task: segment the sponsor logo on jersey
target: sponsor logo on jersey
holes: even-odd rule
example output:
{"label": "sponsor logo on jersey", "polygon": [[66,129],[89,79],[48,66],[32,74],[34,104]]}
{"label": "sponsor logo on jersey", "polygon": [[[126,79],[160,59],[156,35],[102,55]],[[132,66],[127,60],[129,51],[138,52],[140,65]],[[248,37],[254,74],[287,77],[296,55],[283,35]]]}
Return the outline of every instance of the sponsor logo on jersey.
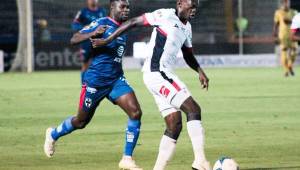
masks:
{"label": "sponsor logo on jersey", "polygon": [[117,52],[119,57],[122,57],[125,49],[124,46],[119,46]]}
{"label": "sponsor logo on jersey", "polygon": [[120,63],[122,62],[122,58],[116,57],[114,60],[115,62]]}
{"label": "sponsor logo on jersey", "polygon": [[164,86],[162,86],[159,92],[161,94],[165,97],[167,98],[170,92],[170,90]]}
{"label": "sponsor logo on jersey", "polygon": [[124,39],[122,37],[118,37],[117,40],[124,41]]}
{"label": "sponsor logo on jersey", "polygon": [[88,87],[86,88],[87,92],[88,92],[93,94],[97,92],[97,89],[96,88]]}

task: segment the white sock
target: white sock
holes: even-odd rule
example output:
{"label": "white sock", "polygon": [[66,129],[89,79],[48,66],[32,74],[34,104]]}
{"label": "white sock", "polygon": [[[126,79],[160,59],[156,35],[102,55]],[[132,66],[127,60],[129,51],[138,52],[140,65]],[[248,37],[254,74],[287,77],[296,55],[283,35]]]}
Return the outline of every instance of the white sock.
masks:
{"label": "white sock", "polygon": [[170,160],[174,153],[176,144],[176,140],[173,139],[165,135],[163,135],[163,136],[160,143],[159,149],[159,153],[154,167],[153,170],[164,170],[169,160]]}
{"label": "white sock", "polygon": [[194,154],[194,163],[200,164],[201,163],[204,161],[206,161],[206,159],[204,151],[204,130],[202,126],[201,121],[197,120],[193,120],[188,122],[187,123],[187,127],[188,133],[192,143]]}

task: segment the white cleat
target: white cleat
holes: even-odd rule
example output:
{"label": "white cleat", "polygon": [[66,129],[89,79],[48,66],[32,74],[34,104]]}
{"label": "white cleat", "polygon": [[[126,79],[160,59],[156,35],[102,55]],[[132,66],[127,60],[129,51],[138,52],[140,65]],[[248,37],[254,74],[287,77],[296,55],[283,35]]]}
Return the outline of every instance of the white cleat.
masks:
{"label": "white cleat", "polygon": [[122,170],[143,170],[143,169],[137,166],[135,162],[132,158],[133,157],[127,156],[123,156],[123,157],[119,163],[119,168]]}
{"label": "white cleat", "polygon": [[44,150],[45,153],[47,157],[51,158],[54,154],[55,150],[55,143],[56,141],[52,138],[51,133],[53,130],[54,129],[50,127],[48,128],[47,128],[45,137]]}
{"label": "white cleat", "polygon": [[198,163],[194,161],[192,165],[192,169],[195,170],[212,170],[212,169],[209,162],[208,161],[204,161],[200,163]]}

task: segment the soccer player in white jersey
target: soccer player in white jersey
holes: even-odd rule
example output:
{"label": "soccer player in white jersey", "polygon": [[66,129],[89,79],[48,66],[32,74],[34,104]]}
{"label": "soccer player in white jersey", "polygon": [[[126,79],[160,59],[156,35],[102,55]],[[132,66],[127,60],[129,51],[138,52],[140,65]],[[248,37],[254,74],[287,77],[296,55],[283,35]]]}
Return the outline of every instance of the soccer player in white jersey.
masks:
{"label": "soccer player in white jersey", "polygon": [[209,80],[195,58],[193,53],[192,42],[192,35],[191,26],[189,22],[195,15],[198,4],[198,0],[177,0],[176,9],[160,9],[150,13],[145,13],[144,15],[134,18],[123,24],[109,37],[105,39],[91,39],[93,47],[101,46],[109,43],[119,35],[133,27],[140,26],[152,26],[154,27],[150,42],[151,49],[143,67],[143,72],[144,82],[148,89],[154,97],[160,111],[166,122],[166,129],[160,144],[159,151],[154,170],[163,170],[172,156],[175,150],[176,143],[182,128],[182,123],[181,110],[187,115],[187,130],[192,143],[195,158],[192,164],[192,169],[197,170],[211,170],[209,163],[206,159],[204,151],[204,130],[201,123],[201,111],[200,107],[192,97],[186,86],[173,72],[171,67],[176,61],[176,55],[181,49],[185,60],[190,67],[198,73],[199,79],[203,88],[208,89],[208,84]]}
{"label": "soccer player in white jersey", "polygon": [[[291,30],[293,30],[289,33],[292,35],[290,35],[292,40],[294,41],[298,41],[299,43],[300,39],[300,34],[299,36],[300,30],[300,13],[296,14],[293,18],[291,26]],[[295,62],[296,58],[294,58],[293,60],[293,64]]]}
{"label": "soccer player in white jersey", "polygon": [[292,40],[296,41],[300,41],[300,37],[299,34],[296,34],[300,32],[300,13],[299,13],[297,14],[293,17],[293,18],[291,26],[291,31],[292,29],[291,34],[291,36]]}

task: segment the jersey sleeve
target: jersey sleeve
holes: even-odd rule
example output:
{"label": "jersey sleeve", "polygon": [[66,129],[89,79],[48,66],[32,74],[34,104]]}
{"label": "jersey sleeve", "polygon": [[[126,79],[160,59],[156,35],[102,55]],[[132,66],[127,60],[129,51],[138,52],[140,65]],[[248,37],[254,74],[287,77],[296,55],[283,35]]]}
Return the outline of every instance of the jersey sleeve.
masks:
{"label": "jersey sleeve", "polygon": [[92,22],[87,26],[86,26],[78,32],[82,33],[80,34],[90,33],[96,30],[100,25],[105,25],[103,24],[101,19],[98,19]]}
{"label": "jersey sleeve", "polygon": [[293,18],[291,26],[291,29],[295,31],[299,29],[300,29],[300,14],[298,14]]}
{"label": "jersey sleeve", "polygon": [[192,48],[192,31],[191,26],[188,22],[189,26],[189,28],[187,37],[184,43],[184,46],[190,48]]}
{"label": "jersey sleeve", "polygon": [[72,28],[74,31],[78,31],[82,29],[83,28],[82,21],[82,11],[80,11],[82,10],[78,11],[72,23]]}
{"label": "jersey sleeve", "polygon": [[157,10],[153,12],[149,13],[145,13],[143,16],[144,21],[144,25],[153,26],[157,26],[161,25],[161,22],[162,24],[164,18],[165,18],[167,13],[166,9],[160,9],[158,10]]}

